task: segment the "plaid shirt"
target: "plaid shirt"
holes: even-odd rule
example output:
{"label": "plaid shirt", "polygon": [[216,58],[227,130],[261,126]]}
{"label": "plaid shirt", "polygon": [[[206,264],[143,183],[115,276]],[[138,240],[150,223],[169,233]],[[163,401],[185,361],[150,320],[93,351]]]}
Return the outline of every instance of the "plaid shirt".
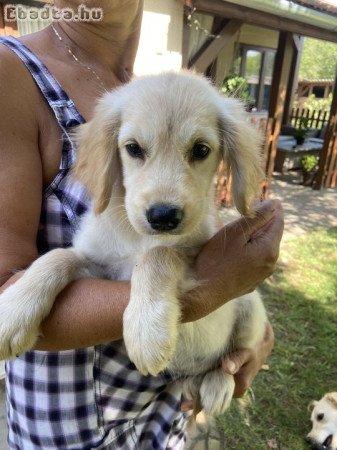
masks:
{"label": "plaid shirt", "polygon": [[[179,382],[174,382],[166,373],[156,377],[144,377],[135,368],[128,358],[122,341],[87,348],[58,352],[30,351],[6,363],[7,379],[7,409],[9,432],[8,438],[9,448],[18,450],[55,449],[83,450],[88,449],[158,450],[165,449],[183,449],[185,440],[184,430],[186,421],[185,415],[180,412],[181,388]],[[40,254],[57,247],[69,247],[81,215],[87,208],[89,201],[83,186],[69,179],[69,170],[74,162],[76,150],[68,133],[70,128],[84,122],[76,107],[40,60],[18,40],[7,36],[0,41],[17,55],[28,69],[56,117],[62,132],[63,149],[59,172],[44,192],[38,238],[38,247]]]}

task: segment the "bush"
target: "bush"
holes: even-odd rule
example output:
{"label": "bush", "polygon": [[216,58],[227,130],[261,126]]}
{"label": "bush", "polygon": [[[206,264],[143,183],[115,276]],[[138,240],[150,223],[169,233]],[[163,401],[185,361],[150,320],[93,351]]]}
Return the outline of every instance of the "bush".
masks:
{"label": "bush", "polygon": [[242,77],[238,76],[232,76],[225,79],[221,88],[221,92],[227,96],[236,98],[240,99],[246,103],[249,102],[250,98],[248,83],[246,79]]}
{"label": "bush", "polygon": [[316,156],[312,155],[305,155],[300,158],[300,165],[303,171],[306,172],[310,172],[316,169],[318,161],[318,159]]}

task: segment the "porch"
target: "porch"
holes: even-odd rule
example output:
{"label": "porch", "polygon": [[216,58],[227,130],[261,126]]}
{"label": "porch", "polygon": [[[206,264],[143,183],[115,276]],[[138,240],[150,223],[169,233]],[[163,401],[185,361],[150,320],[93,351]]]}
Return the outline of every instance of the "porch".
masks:
{"label": "porch", "polygon": [[[248,3],[240,0],[184,0],[185,13],[183,41],[183,63],[185,67],[192,68],[209,76],[220,86],[235,66],[240,76],[245,75],[251,91],[255,89],[255,109],[265,111],[265,116],[259,111],[260,116],[256,119],[256,113],[252,113],[252,119],[264,136],[264,155],[266,179],[263,189],[266,198],[269,194],[277,155],[283,150],[278,151],[279,134],[292,134],[283,131],[288,126],[297,127],[301,118],[305,119],[316,138],[321,139],[320,146],[317,142],[313,146],[308,142],[308,154],[319,147],[318,171],[312,186],[316,190],[323,188],[336,187],[337,183],[337,83],[322,83],[334,94],[330,111],[311,111],[300,108],[292,108],[297,81],[304,36],[316,38],[336,43],[337,9],[331,2],[309,1],[305,0],[289,2],[267,2],[263,0],[255,0]],[[259,72],[254,71],[254,61],[249,59],[249,55],[254,49],[260,56]],[[228,197],[228,193],[223,190],[222,199]],[[223,182],[226,178],[222,172],[220,177]],[[297,152],[288,151],[293,156]]]}

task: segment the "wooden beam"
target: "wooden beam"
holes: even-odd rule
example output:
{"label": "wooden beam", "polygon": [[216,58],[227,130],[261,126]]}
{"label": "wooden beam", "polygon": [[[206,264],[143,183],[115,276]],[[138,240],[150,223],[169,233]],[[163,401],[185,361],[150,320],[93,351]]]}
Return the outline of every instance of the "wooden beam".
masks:
{"label": "wooden beam", "polygon": [[219,37],[208,40],[196,54],[191,59],[188,65],[189,68],[193,67],[196,71],[203,73],[208,67],[216,58],[218,54],[225,46],[240,28],[241,26],[241,21],[235,20],[231,20],[219,30],[217,34]]}
{"label": "wooden beam", "polygon": [[329,41],[337,43],[337,32],[327,30],[318,26],[308,24],[269,13],[238,5],[221,0],[194,0],[194,6],[198,12],[202,12],[214,15],[240,20],[244,23],[255,25],[278,30]]}
{"label": "wooden beam", "polygon": [[298,77],[301,58],[304,38],[299,36],[293,36],[293,46],[294,50],[292,59],[291,64],[288,83],[284,108],[283,119],[283,125],[288,123],[294,96],[296,88],[298,81]]}
{"label": "wooden beam", "polygon": [[280,132],[287,87],[291,63],[294,49],[293,46],[293,39],[291,33],[281,32],[279,36],[278,48],[275,57],[271,90],[271,94],[269,106],[267,126],[266,133],[264,155],[265,154],[266,181],[263,189],[265,197],[268,197],[272,175],[273,174],[277,145],[277,140]]}

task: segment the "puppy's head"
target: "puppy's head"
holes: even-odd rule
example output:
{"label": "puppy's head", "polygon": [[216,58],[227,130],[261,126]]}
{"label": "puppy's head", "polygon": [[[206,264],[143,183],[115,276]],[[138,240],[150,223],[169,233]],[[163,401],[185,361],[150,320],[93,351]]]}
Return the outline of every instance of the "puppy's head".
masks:
{"label": "puppy's head", "polygon": [[80,127],[78,133],[79,151],[75,174],[88,188],[93,197],[95,213],[102,213],[117,197],[125,196],[125,206],[130,223],[140,234],[187,234],[199,224],[213,198],[212,180],[221,158],[225,159],[232,174],[233,197],[238,210],[243,214],[249,214],[252,201],[258,189],[263,176],[260,158],[260,144],[257,132],[249,123],[241,105],[233,99],[225,99],[204,78],[188,73],[169,73],[140,78],[104,96],[100,101],[90,122]]}
{"label": "puppy's head", "polygon": [[319,401],[315,401],[311,403],[312,413],[311,412],[312,429],[306,438],[309,444],[315,449],[337,450],[337,392],[327,394]]}

